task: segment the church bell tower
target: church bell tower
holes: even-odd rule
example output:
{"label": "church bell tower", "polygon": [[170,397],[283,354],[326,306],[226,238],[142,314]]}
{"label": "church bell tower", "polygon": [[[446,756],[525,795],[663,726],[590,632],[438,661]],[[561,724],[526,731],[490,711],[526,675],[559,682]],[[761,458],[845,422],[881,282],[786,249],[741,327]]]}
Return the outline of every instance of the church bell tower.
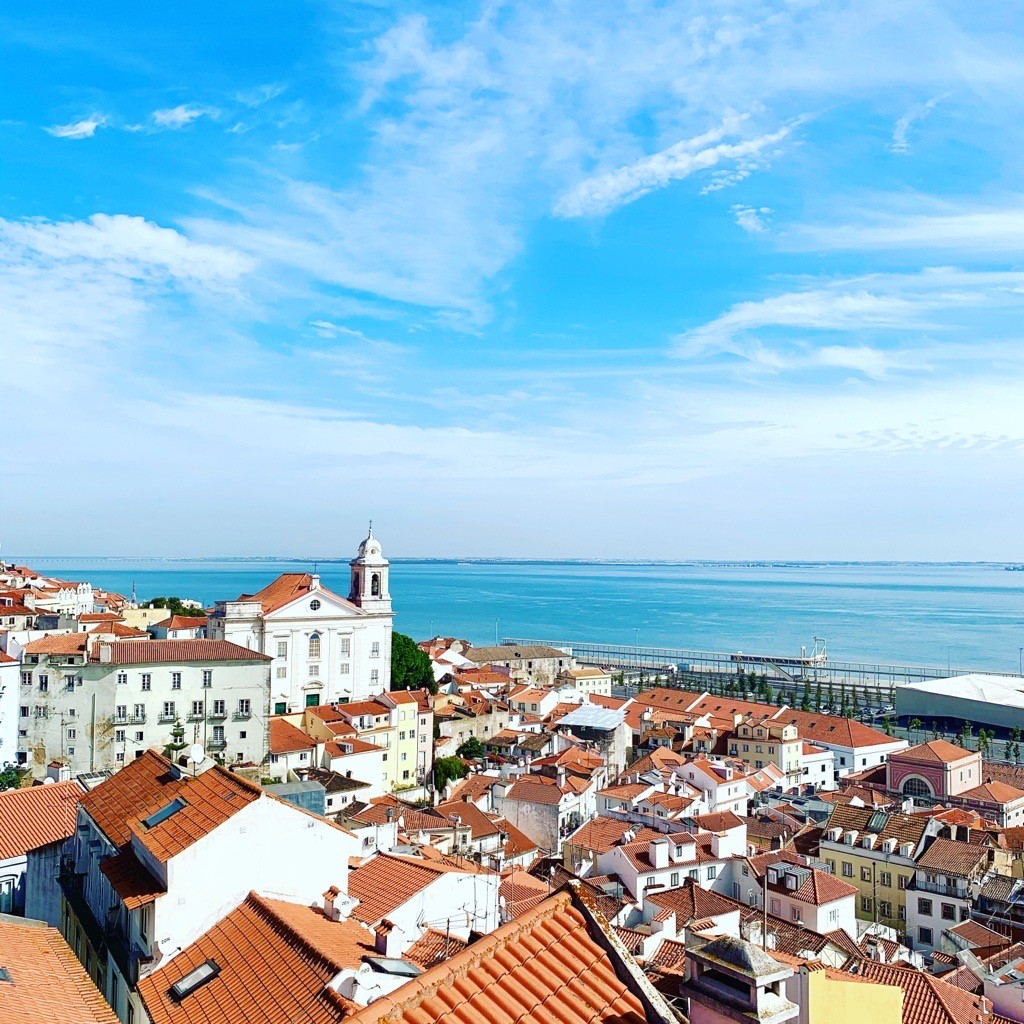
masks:
{"label": "church bell tower", "polygon": [[351,580],[349,600],[369,613],[391,614],[392,610],[389,588],[389,563],[382,553],[380,543],[373,535],[371,522],[368,534],[359,547],[357,555],[350,563],[351,569]]}

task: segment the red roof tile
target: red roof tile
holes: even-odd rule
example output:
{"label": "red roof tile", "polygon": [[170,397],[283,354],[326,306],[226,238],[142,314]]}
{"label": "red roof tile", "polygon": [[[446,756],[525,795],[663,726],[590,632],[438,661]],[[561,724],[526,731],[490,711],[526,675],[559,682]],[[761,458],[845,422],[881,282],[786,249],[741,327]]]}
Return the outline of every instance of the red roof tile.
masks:
{"label": "red roof tile", "polygon": [[[373,935],[356,921],[331,921],[316,909],[264,898],[252,893],[245,902],[167,964],[140,981],[137,988],[153,1024],[289,1024],[335,1024],[357,1007],[334,991],[328,984],[340,970],[359,967],[363,956],[374,953]],[[171,986],[209,959],[221,968],[217,976],[179,1001],[171,996]]]}
{"label": "red roof tile", "polygon": [[117,1018],[57,929],[8,918],[0,923],[0,965],[7,970],[11,980],[0,983],[0,1016],[5,1024],[38,1024],[47,1020],[64,1024],[117,1024]]}
{"label": "red roof tile", "polygon": [[445,866],[438,863],[417,858],[384,854],[378,854],[369,861],[349,874],[348,895],[359,900],[359,904],[351,912],[352,918],[372,925],[387,916],[441,876],[446,870]]}
{"label": "red roof tile", "polygon": [[963,991],[920,970],[864,960],[859,966],[857,975],[868,981],[901,988],[904,994],[902,1024],[980,1024],[991,1021],[990,1013],[991,1005],[985,998]]}
{"label": "red roof tile", "polygon": [[543,901],[539,906],[469,946],[465,950],[355,1014],[349,1024],[367,1024],[388,1020],[389,1024],[486,1024],[599,1024],[646,1024],[644,1005],[620,977],[608,952],[590,933],[586,919],[566,892]]}
{"label": "red roof tile", "polygon": [[85,633],[64,633],[60,634],[48,634],[27,644],[23,650],[26,655],[44,654],[49,655],[55,654],[72,655],[85,653],[88,638]]}
{"label": "red roof tile", "polygon": [[269,723],[269,748],[271,753],[277,755],[299,751],[310,750],[316,746],[316,741],[284,718],[272,717]]}
{"label": "red roof tile", "polygon": [[68,838],[74,833],[79,801],[83,798],[83,790],[75,780],[0,792],[0,859],[14,858],[25,854],[32,849]]}
{"label": "red roof tile", "polygon": [[133,910],[146,904],[154,902],[157,897],[166,893],[166,889],[141,862],[130,848],[126,848],[119,853],[100,862],[100,870],[108,879],[112,887],[125,904],[127,910]]}
{"label": "red roof tile", "polygon": [[268,662],[273,658],[225,640],[199,639],[173,639],[169,640],[124,640],[100,645],[101,662],[106,662],[105,653],[109,650],[109,663],[118,665],[133,664],[150,664],[174,662],[214,662],[235,661]]}
{"label": "red roof tile", "polygon": [[459,937],[433,929],[428,929],[420,937],[403,955],[403,959],[416,964],[425,970],[439,963],[445,962],[457,953],[465,949],[469,943]]}
{"label": "red roof tile", "polygon": [[900,760],[922,761],[932,763],[952,763],[970,757],[976,756],[974,752],[958,746],[942,739],[936,739],[899,751],[896,757]]}
{"label": "red roof tile", "polygon": [[[264,614],[269,614],[300,598],[308,596],[313,592],[311,573],[284,573],[261,590],[253,594],[242,594],[237,601],[257,601],[261,604]],[[320,587],[317,593],[326,595],[332,599],[357,612],[361,611],[357,606],[339,596],[326,588]]]}

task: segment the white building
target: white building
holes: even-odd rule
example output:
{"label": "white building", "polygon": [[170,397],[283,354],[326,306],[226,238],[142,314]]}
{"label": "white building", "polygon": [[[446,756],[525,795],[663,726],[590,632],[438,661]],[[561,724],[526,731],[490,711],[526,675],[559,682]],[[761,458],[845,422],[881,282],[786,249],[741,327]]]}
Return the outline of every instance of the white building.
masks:
{"label": "white building", "polygon": [[17,759],[19,718],[20,678],[20,667],[17,659],[0,650],[0,766],[9,762],[14,763]]}
{"label": "white building", "polygon": [[273,659],[271,704],[274,714],[285,714],[318,705],[362,700],[389,688],[393,615],[389,590],[389,564],[371,530],[350,564],[351,586],[347,600],[323,587],[317,574],[287,572],[256,594],[242,595],[234,601],[219,601],[206,626],[212,639],[224,639],[262,653]]}
{"label": "white building", "polygon": [[51,635],[28,644],[22,654],[17,762],[26,765],[40,778],[51,760],[58,759],[74,773],[121,768],[150,747],[165,747],[178,720],[184,728],[184,743],[199,743],[210,753],[228,760],[264,762],[268,751],[269,661],[266,656],[223,640],[129,640],[95,644],[89,633]]}
{"label": "white building", "polygon": [[819,934],[825,934],[841,929],[856,941],[858,934],[856,914],[857,887],[826,872],[809,867],[781,861],[767,867],[766,887],[770,915],[802,925]]}

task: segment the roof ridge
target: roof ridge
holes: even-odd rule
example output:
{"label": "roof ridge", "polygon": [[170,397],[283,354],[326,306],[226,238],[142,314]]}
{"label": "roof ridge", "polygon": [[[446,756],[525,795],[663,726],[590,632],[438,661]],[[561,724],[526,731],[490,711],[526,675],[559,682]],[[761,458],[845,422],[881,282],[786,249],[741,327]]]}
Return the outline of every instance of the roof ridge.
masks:
{"label": "roof ridge", "polygon": [[[339,959],[313,945],[306,936],[283,918],[277,914],[267,898],[252,889],[244,902],[254,905],[271,926],[283,933],[296,944],[300,946],[309,954],[332,968],[336,973],[348,966]],[[319,910],[314,904],[294,904],[298,906],[307,906],[312,910]]]}

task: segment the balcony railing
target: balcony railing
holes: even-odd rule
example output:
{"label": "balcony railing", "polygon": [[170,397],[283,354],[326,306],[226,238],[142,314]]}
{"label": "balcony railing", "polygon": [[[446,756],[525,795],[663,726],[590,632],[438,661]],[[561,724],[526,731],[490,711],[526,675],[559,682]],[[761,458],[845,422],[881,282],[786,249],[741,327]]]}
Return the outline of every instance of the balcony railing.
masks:
{"label": "balcony railing", "polygon": [[966,886],[958,886],[946,884],[933,883],[925,881],[919,881],[915,880],[913,884],[913,890],[931,893],[950,897],[954,898],[965,899],[969,898],[969,892]]}
{"label": "balcony railing", "polygon": [[58,878],[64,897],[93,947],[101,956],[105,946],[106,937],[104,929],[89,905],[82,887],[83,874],[74,873],[74,860],[69,857],[62,857]]}
{"label": "balcony railing", "polygon": [[115,725],[140,725],[145,724],[147,716],[144,714],[120,715],[116,715],[111,716],[111,722]]}
{"label": "balcony railing", "polygon": [[247,711],[238,710],[233,713],[233,720],[238,721],[242,721],[250,719],[252,716],[251,710]]}
{"label": "balcony railing", "polygon": [[228,717],[226,711],[213,711],[208,716],[210,720],[224,720]]}
{"label": "balcony railing", "polygon": [[177,716],[173,714],[160,713],[158,717],[159,723],[163,724],[174,723]]}
{"label": "balcony railing", "polygon": [[208,749],[213,749],[218,750],[226,748],[227,744],[227,739],[214,739],[207,742]]}

